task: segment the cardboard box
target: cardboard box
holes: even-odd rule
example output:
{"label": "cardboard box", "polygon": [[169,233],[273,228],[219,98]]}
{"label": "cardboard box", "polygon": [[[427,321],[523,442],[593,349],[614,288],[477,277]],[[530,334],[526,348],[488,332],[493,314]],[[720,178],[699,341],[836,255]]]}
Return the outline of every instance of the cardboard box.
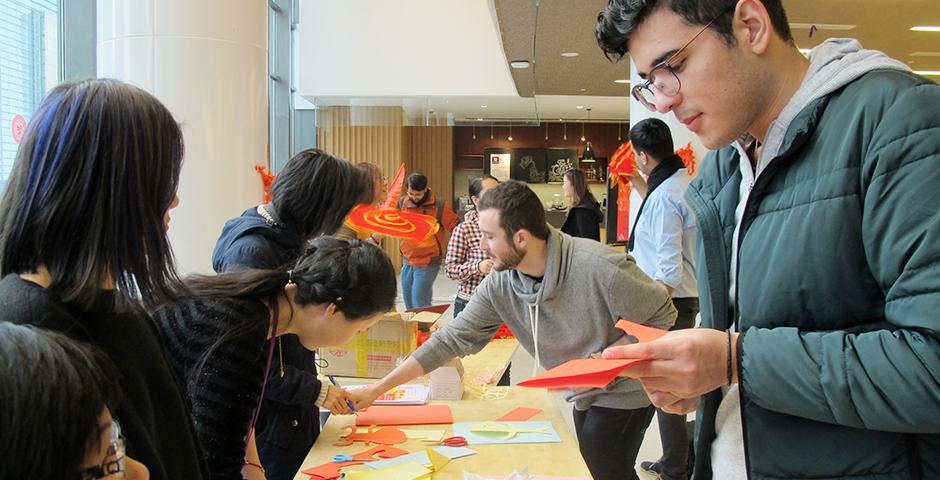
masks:
{"label": "cardboard box", "polygon": [[373,378],[381,378],[392,370],[415,350],[418,322],[411,319],[411,316],[393,312],[387,314],[377,323],[366,331],[357,333],[347,344],[339,347],[327,347],[319,349],[319,354],[324,363],[321,373],[339,376]]}

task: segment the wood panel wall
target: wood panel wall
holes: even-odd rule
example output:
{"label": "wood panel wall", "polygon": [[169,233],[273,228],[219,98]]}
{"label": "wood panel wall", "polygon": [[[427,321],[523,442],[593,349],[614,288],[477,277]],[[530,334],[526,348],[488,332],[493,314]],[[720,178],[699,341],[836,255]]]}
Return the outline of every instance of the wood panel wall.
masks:
{"label": "wood panel wall", "polygon": [[[317,134],[319,148],[347,159],[354,163],[369,162],[379,165],[388,178],[392,179],[401,163],[405,163],[406,175],[418,170],[428,176],[430,186],[440,198],[450,202],[453,195],[453,129],[449,127],[405,127],[402,107],[330,107],[319,110]],[[398,240],[387,238],[383,243],[383,247],[390,257],[397,272],[402,266]]]}

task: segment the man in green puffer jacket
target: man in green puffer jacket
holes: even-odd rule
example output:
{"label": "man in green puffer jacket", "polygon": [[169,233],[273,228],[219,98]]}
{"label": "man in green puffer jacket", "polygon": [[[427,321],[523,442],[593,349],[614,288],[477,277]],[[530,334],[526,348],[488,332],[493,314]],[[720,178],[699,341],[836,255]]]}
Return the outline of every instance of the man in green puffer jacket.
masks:
{"label": "man in green puffer jacket", "polygon": [[698,408],[695,479],[940,479],[940,102],[940,86],[909,72],[906,66],[851,40],[829,40],[813,50],[808,61],[796,51],[780,0],[613,0],[598,18],[597,33],[600,46],[613,58],[629,52],[646,84],[634,86],[635,99],[664,114],[671,111],[712,149],[685,197],[698,218],[698,266],[703,329],[671,332],[655,342],[608,349],[604,356],[650,359],[625,373],[640,379],[655,405],[678,414]]}

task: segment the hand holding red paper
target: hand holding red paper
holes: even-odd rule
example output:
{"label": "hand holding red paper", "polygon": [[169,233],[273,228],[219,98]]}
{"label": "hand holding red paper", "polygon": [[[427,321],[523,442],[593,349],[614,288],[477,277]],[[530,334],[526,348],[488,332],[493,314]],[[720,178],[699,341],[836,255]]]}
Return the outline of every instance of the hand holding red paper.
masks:
{"label": "hand holding red paper", "polygon": [[[536,388],[601,388],[607,385],[616,378],[621,371],[633,364],[644,361],[644,358],[618,358],[614,359],[604,358],[574,359],[518,384],[520,386]],[[644,326],[627,320],[621,320],[615,325],[626,332],[627,338],[631,337],[640,342],[648,342],[664,335],[666,331]]]}
{"label": "hand holding red paper", "polygon": [[[610,347],[603,352],[603,359],[636,360],[620,374],[640,381],[657,407],[690,408],[690,401],[677,406],[678,399],[694,399],[727,383],[727,333],[709,329],[687,329],[668,332],[656,340],[636,344]],[[736,344],[737,333],[732,335],[732,347]]]}

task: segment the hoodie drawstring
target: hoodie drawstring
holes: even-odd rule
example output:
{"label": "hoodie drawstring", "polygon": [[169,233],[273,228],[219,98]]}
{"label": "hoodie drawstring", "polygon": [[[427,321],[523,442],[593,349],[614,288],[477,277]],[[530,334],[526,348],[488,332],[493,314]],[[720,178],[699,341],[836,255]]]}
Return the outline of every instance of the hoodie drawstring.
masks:
{"label": "hoodie drawstring", "polygon": [[530,328],[533,336],[534,350],[534,357],[535,361],[532,374],[534,377],[538,372],[540,367],[539,344],[538,327],[539,307],[539,303],[535,303],[534,305],[528,305]]}

